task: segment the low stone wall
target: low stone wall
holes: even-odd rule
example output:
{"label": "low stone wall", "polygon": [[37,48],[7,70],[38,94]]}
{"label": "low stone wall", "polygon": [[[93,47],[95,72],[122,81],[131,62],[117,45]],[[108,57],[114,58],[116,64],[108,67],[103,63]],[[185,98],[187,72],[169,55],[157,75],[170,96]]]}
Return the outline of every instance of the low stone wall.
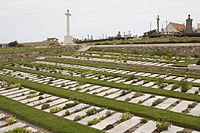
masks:
{"label": "low stone wall", "polygon": [[150,53],[154,52],[161,53],[172,53],[174,55],[183,56],[200,57],[200,44],[198,45],[189,44],[187,45],[178,45],[180,44],[172,45],[173,46],[162,44],[164,45],[156,44],[151,44],[153,45],[148,44],[136,45],[132,44],[134,45],[125,46],[127,45],[113,46],[107,46],[105,47],[91,46],[101,50],[109,49],[114,50],[132,51],[140,52],[142,53],[146,52]]}
{"label": "low stone wall", "polygon": [[32,42],[22,43],[18,43],[24,46],[22,47],[35,47],[48,46],[48,45],[54,43],[52,44],[58,45],[59,43],[58,42],[48,41],[43,41],[39,42]]}
{"label": "low stone wall", "polygon": [[171,73],[172,72],[187,74],[193,74],[200,75],[200,70],[188,70],[188,68],[186,67],[169,67],[171,66],[167,67],[157,66],[144,65],[134,64],[118,63],[113,63],[112,61],[112,64],[109,62],[98,61],[88,60],[75,59],[67,58],[61,58],[51,57],[47,57],[47,59],[65,60],[67,61],[78,62],[79,62],[91,64],[108,65],[123,67],[137,68],[138,69],[149,70],[162,71]]}
{"label": "low stone wall", "polygon": [[20,53],[4,54],[0,55],[0,63],[5,62],[20,61],[26,60],[33,59],[37,57],[42,56],[53,54],[57,54],[66,52],[70,52],[75,51],[77,50],[79,46],[66,46],[64,47],[52,49],[48,49],[35,51],[32,51]]}

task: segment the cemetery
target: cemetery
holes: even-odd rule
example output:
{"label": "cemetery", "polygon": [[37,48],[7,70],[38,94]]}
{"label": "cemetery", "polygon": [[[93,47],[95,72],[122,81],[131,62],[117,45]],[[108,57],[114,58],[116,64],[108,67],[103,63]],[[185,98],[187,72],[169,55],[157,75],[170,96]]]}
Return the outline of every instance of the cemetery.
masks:
{"label": "cemetery", "polygon": [[[48,37],[46,40],[38,42],[27,42],[19,43],[16,41],[0,44],[0,133],[200,133],[200,37],[200,24],[197,23],[197,27],[193,29],[190,13],[186,21],[186,25],[166,21],[166,28],[160,29],[160,16],[157,14],[156,23],[157,29],[151,29],[152,25],[150,21],[150,30],[145,32],[143,36],[132,35],[130,30],[122,36],[120,31],[114,36],[108,36],[103,34],[103,38],[93,38],[93,35],[88,35],[85,39],[79,29],[84,28],[84,19],[77,17],[72,22],[77,25],[81,23],[81,27],[77,27],[76,31],[82,36],[82,39],[73,37],[70,28],[71,9],[64,14],[66,17],[66,31],[63,42],[59,42],[57,37]],[[58,30],[62,22],[53,7],[58,4],[53,2],[52,7],[45,3],[45,9],[35,11],[40,12],[39,19],[29,20],[35,24],[40,20],[44,21],[45,23],[37,25],[30,25],[29,27],[37,26],[34,30],[30,28],[29,38],[39,35],[33,34],[35,29],[45,31],[45,26],[48,25],[49,35],[63,32],[54,30],[55,24]],[[102,30],[101,27],[104,23],[98,24],[94,22],[99,20],[84,4],[79,7],[77,3],[75,5],[80,8],[83,7],[91,14],[90,18],[96,18],[89,20],[95,24],[88,23],[89,27],[86,31],[93,26],[98,25],[94,31]],[[118,21],[124,25],[129,23],[124,16],[130,12],[126,12],[121,18],[117,17]],[[54,13],[47,11],[47,6],[52,8]],[[49,26],[46,19],[51,21],[53,25]],[[79,13],[86,18],[88,13],[83,12],[84,14]],[[30,15],[34,18],[35,9]],[[103,4],[95,4],[95,9],[99,5],[104,6]],[[48,12],[44,18],[43,11]],[[63,10],[60,5],[58,12]],[[102,13],[100,18],[107,16]],[[113,24],[108,26],[109,28],[116,25]],[[122,23],[120,19],[128,22]],[[104,19],[105,23],[111,23]],[[76,19],[81,22],[75,23]],[[125,10],[123,8],[118,14]],[[107,13],[111,12],[106,10],[104,11]],[[40,31],[44,38],[44,33]],[[123,4],[130,3],[125,1]],[[13,25],[13,30],[20,31],[15,29]],[[134,17],[135,21],[139,21]],[[144,24],[140,19],[140,23]]]}
{"label": "cemetery", "polygon": [[[43,115],[44,113],[49,117],[56,117],[54,122],[58,123],[65,121],[60,127],[66,123],[70,123],[71,128],[60,128],[54,123],[53,126],[51,120],[47,126],[43,121],[33,119],[25,115],[20,116],[18,110],[13,111],[11,107],[0,106],[0,110],[8,111],[8,113],[19,115],[19,118],[34,124],[39,125],[39,128],[35,129],[22,124],[18,127],[23,127],[31,132],[44,132],[37,129],[46,128],[49,132],[74,131],[73,127],[76,126],[78,130],[87,130],[87,132],[130,133],[134,133],[149,132],[156,133],[160,132],[165,133],[177,133],[181,132],[192,133],[198,133],[200,128],[199,126],[200,120],[200,75],[171,72],[170,73],[163,71],[147,70],[136,68],[99,64],[83,62],[73,62],[69,58],[79,58],[79,60],[101,60],[102,62],[136,63],[144,65],[163,67],[173,67],[177,63],[186,63],[199,59],[194,57],[185,57],[169,55],[168,56],[160,55],[151,55],[134,54],[114,52],[89,51],[82,52],[74,52],[59,54],[55,54],[28,60],[1,64],[0,77],[1,82],[0,97],[5,97],[5,103],[11,100],[17,105],[26,106],[28,115],[30,110],[37,110],[39,114]],[[7,131],[17,129],[15,126],[7,127],[6,126],[1,127]]]}

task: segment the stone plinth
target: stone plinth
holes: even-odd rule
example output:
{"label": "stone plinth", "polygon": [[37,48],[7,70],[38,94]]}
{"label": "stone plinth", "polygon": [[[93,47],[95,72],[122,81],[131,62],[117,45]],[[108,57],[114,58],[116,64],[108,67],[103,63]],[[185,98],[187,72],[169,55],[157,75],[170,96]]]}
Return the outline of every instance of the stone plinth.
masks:
{"label": "stone plinth", "polygon": [[73,37],[69,35],[65,35],[67,36],[64,36],[64,40],[63,44],[73,44]]}

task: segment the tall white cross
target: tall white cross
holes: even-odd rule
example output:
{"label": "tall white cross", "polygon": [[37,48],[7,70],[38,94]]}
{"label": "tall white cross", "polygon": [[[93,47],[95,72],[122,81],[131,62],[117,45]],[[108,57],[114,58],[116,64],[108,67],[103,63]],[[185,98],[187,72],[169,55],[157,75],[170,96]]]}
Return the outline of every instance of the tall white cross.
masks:
{"label": "tall white cross", "polygon": [[67,34],[65,35],[70,35],[70,25],[69,16],[71,16],[71,13],[70,15],[69,10],[66,11],[68,12],[64,14],[67,16]]}

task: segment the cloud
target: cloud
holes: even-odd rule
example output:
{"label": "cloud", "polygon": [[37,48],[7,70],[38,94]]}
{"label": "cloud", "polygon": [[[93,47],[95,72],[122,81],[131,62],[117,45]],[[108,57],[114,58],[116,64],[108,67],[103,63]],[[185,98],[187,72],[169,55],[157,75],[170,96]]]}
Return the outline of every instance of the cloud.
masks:
{"label": "cloud", "polygon": [[58,37],[60,41],[63,41],[63,37],[65,33],[66,25],[66,18],[64,14],[68,8],[72,14],[71,18],[71,31],[74,37],[80,38],[83,36],[85,37],[89,34],[95,37],[99,37],[103,35],[116,35],[118,31],[124,32],[128,32],[128,30],[131,30],[132,34],[137,34],[142,35],[145,31],[149,30],[149,24],[151,20],[154,29],[156,25],[156,16],[159,14],[161,18],[161,24],[165,25],[165,20],[174,22],[185,23],[188,14],[190,13],[192,18],[194,19],[194,24],[200,20],[199,17],[200,8],[198,6],[198,0],[184,0],[180,1],[168,0],[128,0],[124,1],[118,0],[66,0],[10,0],[0,1],[0,19],[1,17],[0,26],[0,42],[7,42],[17,40],[21,42],[32,41],[40,41],[45,39],[48,37]]}

